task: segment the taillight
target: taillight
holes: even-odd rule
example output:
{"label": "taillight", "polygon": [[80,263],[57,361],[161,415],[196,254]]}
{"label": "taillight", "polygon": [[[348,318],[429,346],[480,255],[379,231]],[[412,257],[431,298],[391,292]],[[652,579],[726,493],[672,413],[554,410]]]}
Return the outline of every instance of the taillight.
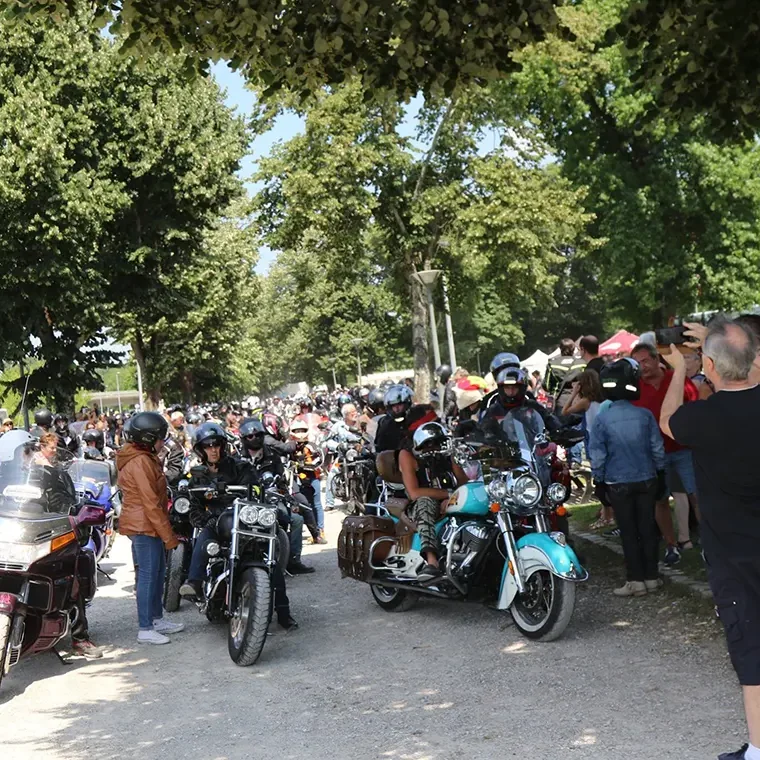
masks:
{"label": "taillight", "polygon": [[17,597],[13,594],[9,593],[0,593],[0,613],[11,614],[14,612],[17,601]]}

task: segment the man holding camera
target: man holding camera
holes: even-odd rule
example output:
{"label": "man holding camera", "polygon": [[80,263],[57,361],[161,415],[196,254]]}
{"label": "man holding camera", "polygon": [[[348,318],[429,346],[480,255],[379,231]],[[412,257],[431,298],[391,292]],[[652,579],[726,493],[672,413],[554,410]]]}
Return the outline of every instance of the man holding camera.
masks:
{"label": "man holding camera", "polygon": [[760,440],[752,433],[760,427],[760,387],[749,377],[759,349],[757,337],[743,324],[720,318],[713,320],[706,330],[698,325],[691,326],[687,334],[703,340],[704,372],[717,392],[705,400],[683,406],[683,390],[686,380],[686,366],[682,356],[673,345],[668,359],[674,369],[673,378],[663,403],[660,424],[664,433],[692,450],[700,499],[702,543],[717,614],[724,626],[730,658],[742,686],[749,741],[740,750],[720,755],[719,760],[760,760],[760,552]]}

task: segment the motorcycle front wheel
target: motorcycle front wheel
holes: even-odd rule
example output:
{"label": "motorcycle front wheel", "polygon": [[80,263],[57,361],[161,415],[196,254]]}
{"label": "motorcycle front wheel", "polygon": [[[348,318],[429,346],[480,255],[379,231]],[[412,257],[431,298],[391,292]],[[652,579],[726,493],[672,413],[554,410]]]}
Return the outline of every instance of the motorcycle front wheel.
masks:
{"label": "motorcycle front wheel", "polygon": [[404,612],[413,608],[419,599],[419,594],[396,588],[391,588],[371,583],[370,587],[373,597],[379,606],[387,612]]}
{"label": "motorcycle front wheel", "polygon": [[228,648],[231,659],[239,666],[250,666],[258,660],[265,642],[272,612],[271,583],[268,573],[262,567],[246,568],[237,584],[233,595],[234,605],[229,623]]}
{"label": "motorcycle front wheel", "polygon": [[526,592],[516,596],[510,610],[516,626],[527,638],[543,641],[554,641],[562,635],[570,622],[574,609],[576,592],[575,583],[557,577],[545,568],[537,568],[526,580]]}
{"label": "motorcycle front wheel", "polygon": [[173,612],[179,609],[181,598],[179,590],[183,582],[185,557],[188,548],[184,542],[180,542],[177,547],[167,552],[167,564],[164,582],[163,604],[164,608],[167,612]]}
{"label": "motorcycle front wheel", "polygon": [[0,686],[2,685],[2,681],[7,672],[10,667],[10,646],[13,617],[9,615],[4,614],[0,616]]}

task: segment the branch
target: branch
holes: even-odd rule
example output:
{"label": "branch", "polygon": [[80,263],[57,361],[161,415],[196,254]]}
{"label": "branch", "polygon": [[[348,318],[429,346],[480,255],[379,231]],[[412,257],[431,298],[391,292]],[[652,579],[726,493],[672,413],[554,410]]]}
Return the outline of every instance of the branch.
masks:
{"label": "branch", "polygon": [[452,114],[457,102],[456,98],[452,97],[437,127],[428,150],[423,161],[421,171],[417,181],[410,205],[414,204],[418,198],[422,188],[427,169],[432,159],[434,153],[443,127]]}

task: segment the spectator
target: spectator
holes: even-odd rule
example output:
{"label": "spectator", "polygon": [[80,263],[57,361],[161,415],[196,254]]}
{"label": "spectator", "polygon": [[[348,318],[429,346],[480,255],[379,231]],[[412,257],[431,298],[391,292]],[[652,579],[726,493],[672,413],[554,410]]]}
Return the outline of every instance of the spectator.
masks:
{"label": "spectator", "polygon": [[[641,366],[641,389],[640,398],[635,405],[649,409],[657,420],[659,419],[663,401],[673,377],[673,370],[664,368],[656,348],[649,344],[639,343],[633,348],[632,357]],[[696,506],[696,485],[691,452],[665,435],[666,472],[670,493],[683,503],[683,498],[677,494],[685,492]],[[656,509],[657,522],[666,544],[665,563],[674,564],[680,561],[680,553],[676,538],[668,496],[666,492],[658,501]],[[684,391],[684,402],[695,401],[698,397],[698,392],[691,380],[686,380]],[[676,473],[680,481],[681,486],[675,482]],[[688,532],[688,525],[681,530]],[[683,548],[689,548],[687,543]]]}
{"label": "spectator", "polygon": [[586,368],[594,371],[598,374],[605,365],[605,361],[599,354],[599,342],[598,338],[592,335],[582,336],[579,342],[579,346],[581,359],[585,362]]}
{"label": "spectator", "polygon": [[[737,317],[736,322],[746,327],[752,332],[760,344],[760,315],[756,314],[745,314]],[[760,354],[754,361],[752,370],[749,377],[750,382],[756,384],[760,384]]]}
{"label": "spectator", "polygon": [[[709,579],[717,611],[725,630],[730,657],[742,688],[750,742],[735,752],[721,754],[719,760],[760,760],[760,570],[760,467],[760,439],[748,433],[760,428],[760,388],[752,380],[753,367],[758,355],[758,340],[746,324],[719,318],[712,320],[705,333],[703,353],[705,373],[717,392],[705,400],[683,405],[686,365],[679,353],[673,355],[674,376],[663,403],[660,421],[663,432],[693,451],[702,517],[702,541]],[[692,336],[703,331],[692,330]]]}
{"label": "spectator", "polygon": [[682,350],[687,370],[687,376],[694,384],[698,388],[699,398],[703,399],[706,398],[714,392],[710,383],[706,378],[702,370],[702,357],[701,352],[697,349],[686,348]]}
{"label": "spectator", "polygon": [[619,526],[623,547],[627,581],[623,586],[615,589],[614,594],[621,597],[642,596],[659,588],[657,553],[658,537],[655,516],[655,506],[660,491],[665,488],[664,478],[665,456],[663,440],[654,417],[647,409],[634,406],[631,402],[640,394],[640,370],[636,362],[629,359],[622,359],[602,369],[601,377],[604,393],[612,402],[603,414],[597,415],[591,433],[591,454],[592,470],[595,481],[604,486]]}
{"label": "spectator", "polygon": [[130,419],[127,434],[130,440],[117,454],[118,482],[122,492],[123,503],[118,532],[131,538],[133,559],[137,572],[136,590],[139,626],[137,643],[166,644],[170,642],[165,634],[183,631],[184,625],[171,623],[163,619],[162,599],[166,556],[164,552],[178,546],[178,541],[172,530],[167,511],[167,482],[158,455],[163,448],[168,428],[165,418],[155,412],[141,412]]}
{"label": "spectator", "polygon": [[14,424],[12,419],[6,418],[0,426],[0,435],[8,432],[14,429]]}

